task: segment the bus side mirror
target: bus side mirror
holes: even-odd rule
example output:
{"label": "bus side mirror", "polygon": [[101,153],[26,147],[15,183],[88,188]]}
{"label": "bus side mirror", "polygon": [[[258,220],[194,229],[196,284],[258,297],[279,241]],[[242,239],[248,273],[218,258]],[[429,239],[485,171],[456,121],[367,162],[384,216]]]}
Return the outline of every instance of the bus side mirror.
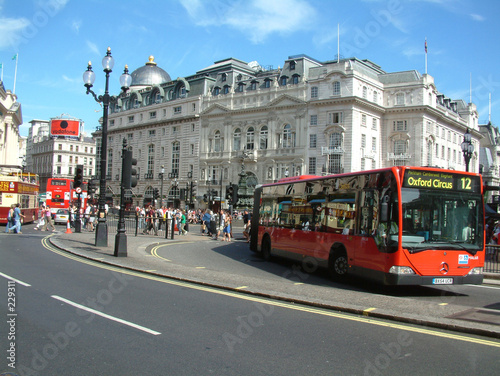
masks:
{"label": "bus side mirror", "polygon": [[389,214],[390,204],[389,206],[390,197],[387,195],[385,195],[382,200],[381,206],[380,221],[383,222],[387,222],[389,219]]}

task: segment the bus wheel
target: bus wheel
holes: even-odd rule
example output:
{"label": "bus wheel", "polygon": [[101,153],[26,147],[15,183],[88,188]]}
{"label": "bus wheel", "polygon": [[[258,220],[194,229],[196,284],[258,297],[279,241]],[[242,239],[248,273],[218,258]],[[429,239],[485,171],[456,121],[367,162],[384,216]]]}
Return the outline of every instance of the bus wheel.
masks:
{"label": "bus wheel", "polygon": [[347,274],[348,270],[348,262],[346,253],[342,251],[338,251],[331,254],[329,260],[328,265],[328,269],[331,277],[335,280],[341,280],[345,278]]}
{"label": "bus wheel", "polygon": [[270,237],[265,237],[262,242],[262,255],[263,259],[267,261],[271,259],[271,242],[269,238]]}

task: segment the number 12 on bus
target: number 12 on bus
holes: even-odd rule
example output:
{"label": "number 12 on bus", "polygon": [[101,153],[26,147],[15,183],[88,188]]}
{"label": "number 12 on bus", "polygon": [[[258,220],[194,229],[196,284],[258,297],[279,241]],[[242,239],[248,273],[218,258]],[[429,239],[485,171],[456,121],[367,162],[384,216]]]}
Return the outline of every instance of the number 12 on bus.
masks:
{"label": "number 12 on bus", "polygon": [[276,183],[256,187],[250,247],[267,259],[275,255],[327,268],[333,278],[339,280],[351,275],[390,285],[482,284],[485,257],[483,187],[481,175],[433,168],[407,167],[393,167],[384,169],[326,176],[299,176],[282,179]]}

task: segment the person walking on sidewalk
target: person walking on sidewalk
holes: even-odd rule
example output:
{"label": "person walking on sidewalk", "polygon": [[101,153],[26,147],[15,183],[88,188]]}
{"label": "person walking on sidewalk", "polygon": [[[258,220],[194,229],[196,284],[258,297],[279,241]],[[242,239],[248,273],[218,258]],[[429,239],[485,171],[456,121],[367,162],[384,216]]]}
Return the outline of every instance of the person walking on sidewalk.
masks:
{"label": "person walking on sidewalk", "polygon": [[10,232],[10,230],[15,230],[15,233],[22,234],[21,229],[21,217],[25,218],[24,217],[20,210],[20,205],[21,204],[17,203],[14,208],[12,217],[13,221],[13,223],[12,227],[7,227],[7,232]]}
{"label": "person walking on sidewalk", "polygon": [[48,227],[50,226],[52,228],[52,232],[55,232],[56,230],[52,220],[52,214],[49,206],[48,205],[43,209],[42,210],[42,216],[44,216],[45,220],[45,231],[49,231]]}
{"label": "person walking on sidewalk", "polygon": [[14,212],[15,206],[16,205],[12,204],[8,212],[8,216],[7,221],[5,233],[9,233],[9,228],[14,226],[14,221],[13,216],[14,218]]}

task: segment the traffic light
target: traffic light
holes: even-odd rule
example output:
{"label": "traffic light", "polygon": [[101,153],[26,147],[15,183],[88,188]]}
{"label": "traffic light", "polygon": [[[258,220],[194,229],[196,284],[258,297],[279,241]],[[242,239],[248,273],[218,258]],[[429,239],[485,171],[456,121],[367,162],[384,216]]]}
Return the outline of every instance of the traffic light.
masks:
{"label": "traffic light", "polygon": [[208,196],[209,195],[205,194],[203,196],[203,201],[206,202],[208,201]]}
{"label": "traffic light", "polygon": [[82,186],[81,185],[83,184],[83,165],[77,165],[75,170],[75,174],[73,184],[73,188],[77,188]]}
{"label": "traffic light", "polygon": [[96,181],[93,179],[92,179],[88,181],[88,186],[87,191],[88,189],[88,195],[91,196],[95,194],[97,186]]}
{"label": "traffic light", "polygon": [[238,201],[238,184],[232,184],[232,196],[231,205],[236,205]]}
{"label": "traffic light", "polygon": [[123,185],[125,189],[129,189],[137,186],[138,181],[137,176],[137,170],[133,166],[137,166],[137,159],[132,157],[132,151],[128,150],[124,150],[122,158],[123,158]]}
{"label": "traffic light", "polygon": [[153,199],[156,200],[160,198],[158,197],[160,197],[158,188],[154,188],[153,191]]}
{"label": "traffic light", "polygon": [[225,197],[231,204],[234,191],[233,193],[233,187],[231,183],[227,186],[226,187],[226,193]]}

